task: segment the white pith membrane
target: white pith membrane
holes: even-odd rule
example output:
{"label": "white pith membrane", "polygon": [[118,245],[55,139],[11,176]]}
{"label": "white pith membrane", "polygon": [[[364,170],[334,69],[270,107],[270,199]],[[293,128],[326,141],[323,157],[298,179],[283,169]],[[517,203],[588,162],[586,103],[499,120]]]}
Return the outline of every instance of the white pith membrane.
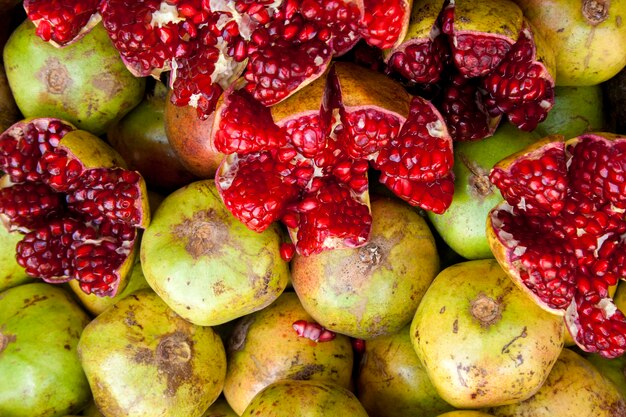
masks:
{"label": "white pith membrane", "polygon": [[[532,229],[530,225],[542,222],[540,218],[532,222],[528,220],[517,220],[516,226],[510,226],[514,233],[523,233],[523,243],[507,230],[507,226],[498,213],[507,213],[518,218],[522,216],[531,219],[536,216],[524,213],[528,208],[522,197],[521,201],[515,207],[505,201],[492,210],[489,216],[491,227],[497,238],[494,253],[517,285],[527,293],[544,309],[558,315],[563,315],[568,330],[579,347],[584,350],[593,352],[597,351],[603,356],[612,357],[621,355],[626,347],[626,333],[615,333],[619,327],[626,329],[624,317],[608,294],[608,285],[603,278],[605,273],[617,274],[617,279],[622,278],[616,270],[622,266],[615,263],[616,254],[624,255],[626,238],[626,233],[619,234],[615,229],[591,234],[583,227],[573,227],[574,236],[568,235],[564,238],[551,234],[550,230]],[[529,241],[545,244],[544,238],[546,234],[550,235],[547,239],[555,239],[574,248],[571,253],[576,261],[574,268],[566,265],[559,275],[554,276],[563,282],[570,277],[574,290],[573,296],[565,307],[559,308],[549,305],[533,289],[535,284],[545,285],[543,281],[535,281],[532,272],[536,267],[538,271],[544,267],[540,264],[534,265],[532,270],[526,270],[522,258],[530,248],[525,246]],[[577,177],[569,170],[579,166],[573,159],[577,158],[573,147],[598,146],[606,146],[601,150],[609,153],[616,160],[620,160],[613,142],[595,134],[585,134],[568,142],[562,150],[565,156],[565,167],[569,184],[564,201],[578,202],[580,198],[586,198],[583,190],[571,190],[575,185],[569,176]],[[587,315],[595,314],[587,309],[591,308],[603,316],[602,332],[607,332],[602,337],[617,342],[618,346],[596,346],[595,327],[590,328],[593,324],[581,322],[579,308],[583,308]],[[605,196],[595,195],[596,200],[590,200],[601,208],[603,212],[616,221],[617,227],[624,222],[624,210],[616,207]],[[512,169],[523,161],[537,160],[553,143],[549,143],[520,157],[503,171],[510,175]],[[556,217],[548,216],[545,212],[541,215],[546,217],[546,221],[555,221],[565,215],[571,222],[572,216],[581,216],[589,222],[594,221],[594,212],[586,214],[577,207],[575,212],[569,214],[566,204],[563,210]],[[582,278],[589,280],[590,292],[583,292],[579,287]],[[607,241],[612,243],[610,256],[600,256]],[[607,261],[604,272],[594,272],[596,262]],[[554,243],[564,257],[569,247]],[[610,177],[611,172],[602,171],[603,175],[592,171],[590,176],[600,175],[604,178]],[[504,260],[497,254],[499,245],[504,246]],[[599,285],[607,294],[599,293],[594,285]],[[550,251],[540,256],[549,256],[554,253]],[[589,237],[596,242],[587,245]],[[593,187],[596,183],[588,181]],[[579,264],[584,258],[585,264]],[[526,281],[521,278],[526,275]],[[590,256],[593,261],[589,264]],[[501,190],[506,197],[505,191]]]}

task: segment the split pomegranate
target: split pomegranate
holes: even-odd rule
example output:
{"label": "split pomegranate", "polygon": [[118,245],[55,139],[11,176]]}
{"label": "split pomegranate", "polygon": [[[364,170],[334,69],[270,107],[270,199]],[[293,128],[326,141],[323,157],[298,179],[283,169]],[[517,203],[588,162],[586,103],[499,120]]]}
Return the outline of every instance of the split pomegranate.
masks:
{"label": "split pomegranate", "polygon": [[626,161],[626,137],[605,133],[588,133],[565,142],[559,137],[550,137],[498,163],[491,172],[490,179],[500,190],[506,200],[489,213],[487,231],[493,253],[512,278],[546,310],[565,316],[566,325],[578,345],[586,351],[597,352],[606,357],[616,357],[626,352],[626,317],[616,307],[609,294],[609,287],[616,285],[619,279],[626,277],[626,222],[624,214],[626,207],[626,182],[624,178],[624,168]]}
{"label": "split pomegranate", "polygon": [[407,34],[404,40],[385,54],[389,71],[398,73],[413,84],[440,84],[441,93],[435,101],[449,126],[453,138],[459,141],[478,140],[492,135],[502,116],[506,115],[510,121],[520,129],[531,131],[546,117],[554,102],[553,55],[551,51],[525,21],[520,8],[510,0],[469,0],[457,3],[453,0],[446,2],[443,9],[439,0],[427,0],[415,4]]}
{"label": "split pomegranate", "polygon": [[138,228],[145,227],[149,221],[145,184],[140,174],[119,167],[124,161],[99,139],[60,120],[40,118],[18,122],[0,136],[0,169],[6,173],[0,193],[0,217],[9,230],[18,230],[26,235],[16,246],[16,259],[29,275],[54,283],[76,279],[85,293],[106,296],[114,296],[131,265],[135,254]]}
{"label": "split pomegranate", "polygon": [[231,89],[217,109],[212,132],[217,149],[228,154],[218,171],[216,181],[220,194],[228,209],[252,230],[261,231],[278,219],[287,226],[298,253],[307,255],[342,246],[357,247],[367,243],[371,226],[367,174],[370,166],[381,172],[381,181],[401,198],[416,206],[441,213],[450,205],[453,191],[452,164],[452,142],[442,117],[432,104],[418,97],[413,98],[397,83],[383,75],[356,65],[338,62],[322,77],[287,100],[268,109],[255,102],[253,96],[242,90]]}

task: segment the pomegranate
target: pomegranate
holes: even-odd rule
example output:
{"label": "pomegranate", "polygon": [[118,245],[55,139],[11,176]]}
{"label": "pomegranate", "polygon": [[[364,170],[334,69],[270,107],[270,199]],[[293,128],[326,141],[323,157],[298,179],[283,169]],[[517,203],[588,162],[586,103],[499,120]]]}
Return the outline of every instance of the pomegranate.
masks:
{"label": "pomegranate", "polygon": [[409,325],[397,332],[390,335],[378,337],[366,342],[363,357],[359,367],[358,378],[356,382],[358,397],[370,417],[434,416],[454,408],[441,398],[430,381],[425,369],[416,354],[411,342]]}
{"label": "pomegranate", "polygon": [[454,160],[455,190],[452,202],[448,210],[442,214],[428,213],[428,217],[437,232],[454,251],[466,259],[484,259],[493,257],[487,238],[485,223],[486,218],[490,210],[502,200],[502,196],[489,180],[489,172],[496,163],[507,156],[526,147],[540,138],[538,134],[531,132],[525,132],[518,129],[510,123],[506,122],[499,126],[497,130],[491,138],[477,141],[456,143],[454,149]]}
{"label": "pomegranate", "polygon": [[241,416],[246,417],[260,416],[269,417],[310,417],[335,416],[368,417],[367,413],[352,392],[331,382],[326,381],[282,380],[270,385],[257,394]]}
{"label": "pomegranate", "polygon": [[548,0],[516,0],[534,27],[542,33],[548,43],[553,46],[556,60],[556,81],[559,86],[586,86],[595,85],[605,81],[617,74],[626,64],[626,27],[622,22],[626,15],[626,2],[622,0],[576,0],[572,1]]}
{"label": "pomegranate", "polygon": [[0,189],[0,217],[10,231],[18,230],[25,234],[16,247],[17,260],[29,275],[53,283],[59,283],[77,279],[83,292],[100,296],[113,296],[126,285],[124,279],[132,264],[137,248],[137,229],[146,227],[150,220],[146,195],[145,183],[139,173],[120,168],[124,163],[120,156],[98,138],[85,131],[77,130],[67,122],[58,119],[40,118],[18,122],[0,135],[0,168],[7,173],[5,179],[10,185]]}
{"label": "pomegranate", "polygon": [[224,393],[229,405],[240,416],[258,392],[270,384],[282,379],[328,381],[349,389],[353,365],[353,355],[350,340],[346,336],[338,335],[332,340],[325,342],[300,336],[293,328],[294,323],[301,321],[308,323],[313,320],[301,305],[295,293],[283,293],[274,303],[262,310],[251,314],[239,320],[228,343],[228,356],[227,373],[224,388]]}
{"label": "pomegranate", "polygon": [[145,80],[132,76],[120,61],[119,56],[101,25],[97,26],[79,42],[62,49],[55,48],[37,37],[34,26],[28,21],[24,21],[13,33],[4,50],[4,60],[8,81],[18,106],[25,117],[54,117],[66,120],[78,127],[97,135],[103,134],[112,123],[126,114],[142,100],[145,88]]}
{"label": "pomegranate", "polygon": [[0,293],[0,374],[6,377],[0,378],[0,416],[58,416],[70,413],[77,413],[86,405],[90,397],[90,390],[77,355],[77,346],[81,332],[89,322],[89,317],[63,289],[43,283],[29,283],[12,288]]}
{"label": "pomegranate", "polygon": [[29,282],[32,278],[26,272],[17,262],[15,256],[15,247],[22,238],[24,236],[18,232],[10,232],[4,227],[0,226],[0,291]]}
{"label": "pomegranate", "polygon": [[198,118],[195,110],[189,106],[176,106],[171,101],[171,90],[169,90],[166,100],[164,114],[165,132],[169,143],[180,163],[191,173],[200,178],[214,178],[218,167],[223,159],[224,155],[217,151],[210,139],[213,122],[213,114],[204,120]]}
{"label": "pomegranate", "polygon": [[193,325],[182,318],[173,311],[151,290],[141,290],[123,299],[91,321],[82,333],[78,346],[80,360],[92,390],[95,402],[104,415],[121,415],[130,417],[163,415],[180,416],[199,416],[218,398],[223,386],[226,369],[226,355],[221,339],[211,328]]}
{"label": "pomegranate", "polygon": [[112,147],[120,153],[130,168],[140,172],[151,189],[168,192],[186,185],[195,180],[194,176],[183,167],[168,140],[165,129],[164,114],[166,87],[159,83],[155,88],[154,92],[122,119],[111,126],[107,133],[107,138]]}
{"label": "pomegranate", "polygon": [[568,349],[564,349],[556,362],[544,384],[535,395],[524,401],[514,404],[494,408],[487,411],[498,417],[523,417],[527,416],[540,417],[550,417],[554,416],[569,417],[591,416],[596,417],[612,417],[626,415],[626,402],[612,383],[603,377],[593,365],[576,353]]}
{"label": "pomegranate", "polygon": [[282,237],[279,227],[272,227],[261,233],[251,231],[231,216],[220,200],[213,180],[205,180],[192,183],[168,195],[158,208],[150,225],[144,233],[141,244],[141,264],[147,282],[171,308],[186,320],[201,326],[213,326],[227,322],[259,310],[271,304],[284,290],[289,279],[288,264],[281,259],[279,247]]}
{"label": "pomegranate", "polygon": [[358,248],[346,248],[308,256],[296,255],[291,264],[293,286],[305,309],[316,321],[329,330],[365,340],[396,333],[410,322],[422,297],[439,270],[439,261],[433,236],[425,221],[410,207],[395,199],[379,198],[372,202],[373,225],[368,243]]}
{"label": "pomegranate", "polygon": [[385,53],[389,71],[398,73],[412,83],[423,84],[440,83],[440,92],[435,101],[447,122],[452,136],[457,141],[476,140],[491,136],[504,114],[518,128],[530,131],[545,119],[553,103],[553,77],[554,57],[539,34],[524,20],[521,9],[510,0],[446,2],[442,8],[441,2],[434,0],[425,0],[414,3],[411,21],[405,39],[396,47]]}
{"label": "pomegranate", "polygon": [[84,308],[93,315],[96,316],[100,314],[108,308],[122,299],[139,290],[143,289],[150,288],[143,274],[141,265],[137,258],[133,267],[129,274],[125,287],[113,297],[99,297],[94,294],[85,294],[80,288],[79,282],[74,280],[69,282],[69,286]]}
{"label": "pomegranate", "polygon": [[626,349],[626,318],[615,306],[609,294],[609,287],[617,284],[619,278],[626,276],[623,236],[626,228],[623,211],[624,199],[622,172],[623,161],[626,156],[626,140],[618,135],[603,133],[587,133],[565,142],[561,137],[549,137],[499,162],[490,173],[491,182],[499,189],[506,200],[491,211],[487,221],[487,232],[494,255],[516,283],[544,309],[564,317],[569,331],[578,345],[585,351],[597,352],[606,357],[621,356]]}
{"label": "pomegranate", "polygon": [[367,242],[371,225],[369,205],[367,171],[370,164],[381,172],[380,181],[397,195],[411,204],[437,212],[445,211],[452,197],[452,144],[441,116],[429,102],[418,97],[412,99],[400,85],[381,74],[349,63],[336,63],[326,75],[287,100],[267,110],[243,89],[230,90],[217,110],[212,133],[216,148],[228,154],[217,173],[216,180],[221,197],[229,210],[252,230],[261,231],[278,219],[287,226],[298,253],[308,255],[341,246],[358,247]]}
{"label": "pomegranate", "polygon": [[361,35],[368,44],[381,49],[386,49],[391,48],[399,44],[405,36],[409,23],[413,0],[363,0],[363,5],[364,13],[360,30]]}
{"label": "pomegranate", "polygon": [[606,124],[604,114],[602,89],[600,85],[595,85],[584,87],[555,87],[555,103],[546,120],[537,126],[537,131],[543,136],[556,134],[560,134],[569,139],[587,132],[602,131]]}
{"label": "pomegranate", "polygon": [[560,318],[541,309],[515,285],[494,259],[463,262],[452,266],[442,271],[433,282],[422,299],[411,325],[411,336],[414,348],[439,394],[445,401],[458,408],[477,408],[515,403],[530,397],[542,386],[563,347],[563,324]]}

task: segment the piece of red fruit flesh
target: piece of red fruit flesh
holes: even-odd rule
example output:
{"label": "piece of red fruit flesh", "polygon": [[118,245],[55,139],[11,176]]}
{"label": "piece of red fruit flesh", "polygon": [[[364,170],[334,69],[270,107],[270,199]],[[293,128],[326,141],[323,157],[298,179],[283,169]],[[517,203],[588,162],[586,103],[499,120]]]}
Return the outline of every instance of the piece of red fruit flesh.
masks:
{"label": "piece of red fruit flesh", "polygon": [[623,197],[616,191],[625,188],[622,172],[626,148],[626,138],[614,137],[607,134],[586,134],[565,143],[547,143],[492,171],[491,178],[507,200],[490,212],[490,221],[498,244],[504,248],[504,259],[499,259],[511,272],[513,278],[543,307],[555,313],[564,314],[568,329],[579,346],[586,351],[597,352],[606,357],[621,356],[626,350],[626,318],[615,306],[608,292],[610,286],[616,285],[619,279],[626,276],[626,248],[623,236],[626,232],[623,208],[618,207]]}
{"label": "piece of red fruit flesh", "polygon": [[211,13],[203,6],[203,0],[192,0],[178,1],[174,4],[159,0],[106,0],[100,8],[104,26],[127,67],[136,76],[142,77],[150,75],[157,76],[162,72],[171,69],[171,59],[179,59],[190,56],[194,52],[200,31],[200,26],[207,24]]}
{"label": "piece of red fruit flesh", "polygon": [[283,242],[280,246],[280,250],[279,248],[281,259],[282,259],[286,262],[290,262],[293,258],[294,257],[296,252],[295,245],[292,243]]}
{"label": "piece of red fruit flesh", "polygon": [[213,124],[218,127],[214,131],[214,143],[217,150],[225,154],[240,153],[244,154],[282,147],[286,144],[286,133],[274,123],[270,110],[252,97],[252,95],[244,89],[237,90],[231,89],[224,98],[225,104],[218,113]]}
{"label": "piece of red fruit flesh", "polygon": [[336,127],[334,131],[337,141],[344,151],[353,159],[366,159],[386,146],[391,140],[397,136],[404,121],[394,114],[381,112],[374,108],[365,107],[361,109],[352,109],[349,112],[342,108],[341,111],[341,124]]}
{"label": "piece of red fruit flesh", "polygon": [[536,50],[531,29],[527,25],[521,31],[518,41],[495,69],[480,82],[486,92],[485,104],[491,114],[506,113],[510,122],[522,130],[531,131],[535,129],[539,123],[546,119],[548,113],[554,104],[554,81],[543,64],[536,60]]}
{"label": "piece of red fruit flesh", "polygon": [[407,42],[395,50],[388,60],[388,66],[390,70],[398,73],[412,82],[422,84],[426,84],[435,83],[439,81],[444,68],[448,64],[449,58],[449,49],[446,38],[439,34],[436,38],[415,39]]}
{"label": "piece of red fruit flesh", "polygon": [[136,241],[136,227],[145,224],[142,204],[141,178],[138,173],[118,168],[105,168],[88,169],[62,145],[62,139],[74,129],[57,119],[34,119],[16,123],[0,136],[0,169],[10,173],[11,181],[22,181],[0,190],[0,199],[4,220],[10,230],[17,229],[26,234],[16,248],[17,261],[31,275],[49,282],[65,282],[72,279],[80,280],[83,291],[101,296],[115,296],[121,278],[120,269],[127,260]]}
{"label": "piece of red fruit flesh", "polygon": [[408,21],[408,16],[410,13],[410,3],[405,0],[363,0],[364,13],[362,21],[361,35],[366,41],[370,45],[383,49],[387,49],[392,47],[402,41],[401,37]]}
{"label": "piece of red fruit flesh", "polygon": [[451,173],[444,177],[431,182],[426,182],[388,176],[382,171],[379,180],[396,195],[410,204],[432,212],[438,214],[444,213],[451,205],[454,192],[454,177]]}
{"label": "piece of red fruit flesh", "polygon": [[42,183],[23,183],[0,189],[0,218],[6,216],[3,220],[10,231],[22,229],[30,230],[38,227],[45,223],[47,219],[55,217],[65,211],[63,195],[55,192],[48,186]]}
{"label": "piece of red fruit flesh", "polygon": [[471,141],[478,140],[492,135],[495,131],[501,118],[501,115],[490,115],[485,107],[483,100],[483,95],[478,88],[478,81],[474,80],[468,79],[457,73],[448,77],[448,81],[443,88],[442,94],[438,99],[438,105],[445,119],[451,135],[455,141]]}
{"label": "piece of red fruit flesh", "polygon": [[334,56],[339,56],[344,54],[350,50],[360,39],[359,31],[362,12],[357,2],[351,0],[347,1],[337,0],[302,0],[300,7],[301,14],[309,21],[317,23],[319,27],[329,30],[332,36],[331,41]]}
{"label": "piece of red fruit flesh", "polygon": [[333,332],[326,329],[322,326],[315,322],[309,322],[305,320],[298,320],[292,324],[293,329],[295,330],[299,337],[304,337],[309,339],[315,342],[328,342],[334,340],[337,335]]}
{"label": "piece of red fruit flesh", "polygon": [[79,39],[94,25],[99,21],[99,15],[98,10],[101,0],[24,0],[24,7],[28,17],[36,25],[36,34],[46,42],[51,42],[58,46],[65,46]]}

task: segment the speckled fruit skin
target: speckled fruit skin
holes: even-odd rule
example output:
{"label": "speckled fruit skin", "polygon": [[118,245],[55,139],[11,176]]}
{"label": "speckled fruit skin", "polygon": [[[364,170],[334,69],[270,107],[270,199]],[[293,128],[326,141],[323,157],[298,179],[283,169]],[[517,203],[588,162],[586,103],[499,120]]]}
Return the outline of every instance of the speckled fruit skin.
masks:
{"label": "speckled fruit skin", "polygon": [[626,415],[626,402],[617,389],[608,379],[604,378],[592,364],[581,356],[566,348],[562,352],[541,389],[532,397],[519,403],[490,409],[489,412],[498,417],[613,417]]}
{"label": "speckled fruit skin", "polygon": [[330,381],[346,388],[350,386],[353,363],[353,352],[349,338],[343,335],[337,335],[332,341],[317,343],[305,337],[300,337],[293,328],[293,323],[299,320],[312,321],[311,317],[303,308],[295,293],[285,292],[273,303],[265,309],[242,318],[235,328],[228,344],[228,369],[224,389],[224,395],[235,412],[240,416],[257,393],[272,383],[282,379]]}
{"label": "speckled fruit skin", "polygon": [[223,204],[212,180],[201,180],[188,185],[167,196],[158,208],[150,225],[144,232],[141,245],[141,263],[147,281],[154,290],[173,310],[192,323],[204,326],[212,326],[224,323],[261,309],[273,302],[284,291],[289,279],[288,265],[280,256],[281,231],[277,225],[273,225],[262,233],[253,232],[232,216]]}
{"label": "speckled fruit skin", "polygon": [[501,124],[493,136],[476,142],[457,142],[454,146],[454,159],[455,191],[451,205],[446,212],[440,215],[428,211],[427,216],[438,233],[455,252],[468,260],[493,258],[485,230],[487,217],[490,210],[503,199],[498,189],[492,185],[488,178],[491,168],[503,158],[526,147],[541,137],[536,133],[522,131],[507,122]]}
{"label": "speckled fruit skin", "polygon": [[[554,50],[556,65],[556,86],[584,86],[595,85],[607,80],[619,72],[626,64],[626,0],[516,0],[535,29],[539,30],[547,42]],[[582,10],[591,11],[594,7],[598,10],[603,9],[605,13],[599,13],[598,16],[607,16],[592,19],[586,18]]]}
{"label": "speckled fruit skin", "polygon": [[[165,93],[159,92],[145,99],[123,118],[108,129],[107,138],[112,147],[120,153],[131,169],[139,171],[142,175],[151,189],[169,192],[188,184],[196,179],[191,173],[184,168],[170,144],[165,132],[164,121]],[[160,89],[165,87],[159,84]]]}
{"label": "speckled fruit skin", "polygon": [[213,178],[220,164],[225,156],[217,151],[210,140],[213,123],[213,113],[205,121],[198,118],[196,109],[191,106],[176,106],[170,102],[171,91],[167,94],[164,113],[165,129],[168,140],[173,150],[177,155],[181,163],[187,170],[200,178]]}
{"label": "speckled fruit skin", "polygon": [[90,398],[89,386],[80,364],[77,352],[77,345],[83,328],[89,323],[89,318],[64,289],[43,283],[31,283],[12,288],[0,293],[0,392],[0,415],[4,417],[55,417],[78,412],[86,405]]}
{"label": "speckled fruit skin", "polygon": [[335,384],[324,381],[282,380],[268,386],[256,396],[242,415],[242,417],[320,417],[333,416],[368,417],[368,415],[352,392]]}
{"label": "speckled fruit skin", "polygon": [[424,219],[412,208],[398,200],[382,197],[371,202],[373,222],[369,242],[360,248],[337,249],[306,257],[296,255],[292,261],[292,284],[306,311],[320,324],[330,330],[358,338],[367,339],[396,332],[409,323],[424,293],[439,270],[439,260],[433,236]]}
{"label": "speckled fruit skin", "polygon": [[70,287],[85,309],[95,316],[99,315],[109,307],[138,290],[150,288],[143,274],[140,262],[137,257],[135,263],[128,276],[126,284],[122,291],[117,294],[113,297],[102,297],[92,294],[86,294],[80,289],[79,282],[75,280],[69,282]]}
{"label": "speckled fruit skin", "polygon": [[358,397],[370,417],[402,417],[411,416],[434,417],[446,411],[453,410],[452,406],[446,403],[439,395],[432,384],[411,343],[409,325],[394,334],[376,338],[366,342],[365,351],[360,364],[358,377],[356,383]]}
{"label": "speckled fruit skin", "polygon": [[577,87],[555,87],[555,103],[546,120],[537,126],[537,130],[542,136],[546,136],[556,134],[561,134],[567,139],[573,138],[587,132],[598,131],[604,131],[605,125],[603,106],[603,97],[601,85],[593,85],[595,86]]}
{"label": "speckled fruit skin", "polygon": [[80,41],[63,48],[56,48],[40,39],[35,33],[34,25],[26,19],[12,34],[4,50],[4,61],[10,86],[18,106],[25,117],[55,117],[67,120],[79,128],[98,135],[105,133],[109,125],[126,114],[142,100],[145,88],[145,79],[134,77],[125,67],[102,25],[98,25]]}
{"label": "speckled fruit skin", "polygon": [[23,284],[34,279],[27,275],[24,269],[17,263],[15,255],[15,248],[18,242],[22,240],[23,234],[16,232],[9,232],[4,226],[0,224],[0,291]]}
{"label": "speckled fruit skin", "polygon": [[513,283],[494,259],[463,262],[452,266],[440,272],[424,296],[411,325],[411,339],[415,350],[441,397],[456,408],[476,408],[508,404],[521,401],[531,396],[542,386],[563,347],[563,324],[560,317],[543,311]]}
{"label": "speckled fruit skin", "polygon": [[149,290],[140,290],[117,303],[96,318],[85,328],[78,345],[79,357],[93,393],[96,404],[105,416],[144,417],[162,416],[179,417],[199,416],[216,400],[222,390],[226,369],[226,355],[221,339],[211,328],[196,326],[183,319],[170,309],[156,294]]}

